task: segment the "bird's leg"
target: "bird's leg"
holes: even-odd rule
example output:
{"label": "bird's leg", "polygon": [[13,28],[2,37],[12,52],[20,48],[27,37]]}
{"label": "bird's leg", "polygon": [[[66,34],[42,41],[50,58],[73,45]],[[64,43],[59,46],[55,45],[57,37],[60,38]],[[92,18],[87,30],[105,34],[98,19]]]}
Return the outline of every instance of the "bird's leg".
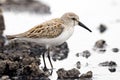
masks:
{"label": "bird's leg", "polygon": [[42,54],[44,65],[43,71],[44,69],[44,71],[48,71],[48,69],[46,65],[45,58],[45,53]]}
{"label": "bird's leg", "polygon": [[52,69],[51,70],[51,76],[53,71],[53,67],[50,57],[50,48],[48,48],[48,56],[47,56],[50,63]]}

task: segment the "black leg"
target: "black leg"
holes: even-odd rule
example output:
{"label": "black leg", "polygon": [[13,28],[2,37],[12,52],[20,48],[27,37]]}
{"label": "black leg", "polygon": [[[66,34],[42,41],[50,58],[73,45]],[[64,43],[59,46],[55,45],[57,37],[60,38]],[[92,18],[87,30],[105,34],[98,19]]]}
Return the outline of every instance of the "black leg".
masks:
{"label": "black leg", "polygon": [[46,66],[45,57],[45,53],[42,54],[44,65],[44,69],[42,70],[47,71],[48,70]]}
{"label": "black leg", "polygon": [[47,56],[50,63],[52,69],[51,70],[51,76],[53,71],[53,67],[50,57],[50,49],[48,49],[48,56]]}

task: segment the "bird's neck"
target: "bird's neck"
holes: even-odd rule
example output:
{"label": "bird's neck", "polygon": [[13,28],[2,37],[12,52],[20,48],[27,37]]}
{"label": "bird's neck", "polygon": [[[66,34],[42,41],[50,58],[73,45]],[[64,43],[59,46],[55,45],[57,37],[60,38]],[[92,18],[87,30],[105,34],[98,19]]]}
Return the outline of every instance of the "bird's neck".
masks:
{"label": "bird's neck", "polygon": [[64,20],[64,26],[65,24],[67,28],[67,26],[70,27],[74,27],[75,25],[73,21]]}

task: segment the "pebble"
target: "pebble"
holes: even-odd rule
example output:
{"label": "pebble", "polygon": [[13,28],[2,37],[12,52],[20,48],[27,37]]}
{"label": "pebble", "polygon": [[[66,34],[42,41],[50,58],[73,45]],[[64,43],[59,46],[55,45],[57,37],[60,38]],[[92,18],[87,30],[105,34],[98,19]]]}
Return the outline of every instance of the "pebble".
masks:
{"label": "pebble", "polygon": [[107,69],[111,72],[116,72],[116,68],[115,67],[111,67]]}
{"label": "pebble", "polygon": [[112,51],[116,53],[120,51],[119,50],[118,48],[113,48]]}
{"label": "pebble", "polygon": [[107,44],[105,40],[101,39],[102,40],[99,40],[95,42],[93,50],[96,51],[101,52],[105,52],[106,50],[106,48]]}
{"label": "pebble", "polygon": [[81,62],[79,60],[76,64],[77,69],[80,69],[81,67]]}
{"label": "pebble", "polygon": [[104,61],[106,62],[99,63],[99,66],[103,66],[108,67],[106,66],[111,67],[116,67],[117,65],[117,63],[113,61]]}
{"label": "pebble", "polygon": [[106,25],[102,24],[100,24],[99,28],[98,28],[100,33],[104,33],[107,29]]}
{"label": "pebble", "polygon": [[76,53],[76,57],[79,57],[80,55],[80,53]]}
{"label": "pebble", "polygon": [[90,51],[86,50],[84,52],[83,50],[82,56],[86,58],[90,57],[91,55]]}
{"label": "pebble", "polygon": [[64,70],[64,68],[62,68],[57,71],[58,79],[58,80],[71,79],[78,79],[80,74],[79,70],[78,70],[74,68],[70,70]]}

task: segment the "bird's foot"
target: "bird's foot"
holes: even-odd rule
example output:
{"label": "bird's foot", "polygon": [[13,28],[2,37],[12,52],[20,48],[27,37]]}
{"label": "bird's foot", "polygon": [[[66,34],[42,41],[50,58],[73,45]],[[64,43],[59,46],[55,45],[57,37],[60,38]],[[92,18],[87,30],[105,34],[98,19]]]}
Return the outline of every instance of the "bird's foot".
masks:
{"label": "bird's foot", "polygon": [[44,67],[43,70],[45,72],[49,72],[50,75],[52,75],[53,71],[53,69],[49,69],[46,67]]}
{"label": "bird's foot", "polygon": [[49,70],[46,66],[45,68],[44,66],[43,71],[49,71]]}

